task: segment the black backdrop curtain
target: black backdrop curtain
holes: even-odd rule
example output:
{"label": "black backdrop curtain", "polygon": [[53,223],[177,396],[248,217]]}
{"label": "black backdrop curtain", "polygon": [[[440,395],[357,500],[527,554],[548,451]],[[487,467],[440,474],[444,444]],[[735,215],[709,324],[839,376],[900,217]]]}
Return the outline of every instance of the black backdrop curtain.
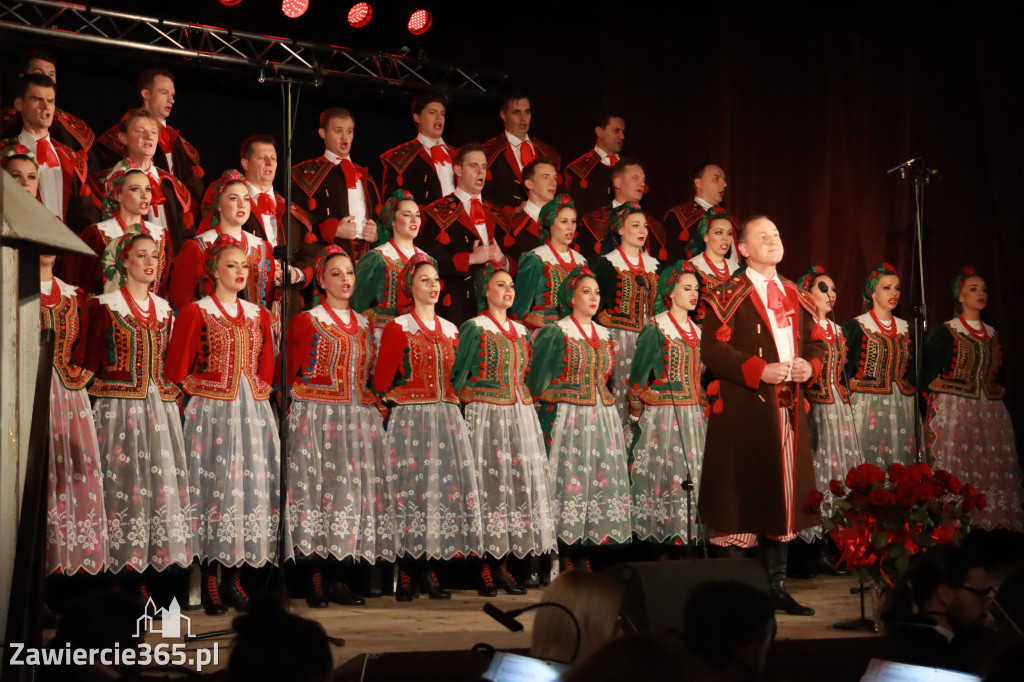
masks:
{"label": "black backdrop curtain", "polygon": [[[1024,318],[1016,308],[1021,288],[1021,156],[1024,148],[1020,36],[1009,16],[1010,3],[716,3],[674,3],[663,10],[637,2],[419,3],[434,11],[435,25],[424,37],[405,34],[401,16],[413,2],[378,2],[369,28],[356,32],[344,23],[345,2],[314,0],[302,19],[284,20],[276,0],[247,0],[229,9],[211,0],[142,4],[100,0],[95,4],[182,20],[393,52],[403,45],[443,60],[502,69],[511,75],[510,85],[530,92],[534,118],[531,132],[554,145],[568,161],[592,146],[592,118],[599,109],[621,112],[627,123],[625,153],[643,161],[651,190],[645,203],[656,214],[692,196],[690,168],[703,158],[717,160],[728,173],[727,207],[739,216],[766,213],[780,226],[787,250],[781,272],[795,278],[814,262],[830,268],[840,290],[836,313],[840,321],[859,313],[860,288],[867,270],[887,259],[901,272],[904,296],[898,314],[911,316],[912,184],[884,172],[910,156],[924,156],[944,177],[926,190],[925,238],[926,290],[932,327],[953,316],[950,281],[964,264],[985,273],[992,294],[985,319],[998,328],[1005,351],[1006,400],[1018,426],[1024,405],[1019,384]],[[54,50],[60,59],[58,105],[86,119],[100,134],[136,101],[134,75],[157,63],[176,72],[178,99],[170,121],[200,148],[208,175],[237,165],[239,141],[250,133],[280,131],[279,86],[257,83],[253,71],[219,71],[110,48],[96,49],[5,33],[1,42],[4,105],[9,104],[15,55],[34,44]],[[407,97],[386,87],[365,89],[329,81],[323,88],[304,90],[297,119],[296,161],[321,153],[315,118],[322,107],[338,104],[351,108],[358,122],[354,159],[379,174],[378,153],[413,136]],[[500,131],[496,103],[456,97],[449,106],[446,140],[455,144],[487,139]]]}

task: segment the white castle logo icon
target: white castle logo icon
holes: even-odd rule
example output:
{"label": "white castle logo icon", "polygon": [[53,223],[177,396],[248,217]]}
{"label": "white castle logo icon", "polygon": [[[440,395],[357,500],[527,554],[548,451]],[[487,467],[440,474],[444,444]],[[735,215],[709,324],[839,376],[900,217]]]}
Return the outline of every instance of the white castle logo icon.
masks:
{"label": "white castle logo icon", "polygon": [[184,636],[192,636],[191,627],[191,618],[181,615],[181,610],[176,598],[173,599],[168,608],[157,608],[151,597],[147,603],[143,615],[138,618],[135,636],[142,637],[147,633],[159,634],[165,639],[176,639],[182,637],[182,620],[185,624],[184,631]]}

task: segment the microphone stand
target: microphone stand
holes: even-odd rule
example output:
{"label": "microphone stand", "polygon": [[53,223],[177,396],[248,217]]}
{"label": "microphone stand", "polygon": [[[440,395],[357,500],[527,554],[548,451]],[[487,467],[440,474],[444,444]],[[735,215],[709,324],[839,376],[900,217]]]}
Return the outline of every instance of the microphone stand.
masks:
{"label": "microphone stand", "polygon": [[[923,341],[928,331],[923,252],[923,224],[925,188],[933,180],[941,180],[941,172],[934,169],[928,169],[923,157],[916,157],[888,170],[887,174],[899,173],[901,179],[905,179],[910,175],[913,179],[915,210],[915,228],[912,252],[912,268],[911,281],[917,283],[921,303],[913,307],[912,331],[915,378],[915,383],[920,382]],[[923,418],[917,399],[920,394],[920,387],[915,386],[915,422],[916,458],[918,462],[926,461]]]}

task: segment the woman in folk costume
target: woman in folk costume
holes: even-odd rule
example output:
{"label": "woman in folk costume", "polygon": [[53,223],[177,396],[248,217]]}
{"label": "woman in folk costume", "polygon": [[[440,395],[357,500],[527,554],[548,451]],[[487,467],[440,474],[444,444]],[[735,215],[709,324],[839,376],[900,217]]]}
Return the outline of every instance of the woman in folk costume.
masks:
{"label": "woman in folk costume", "polygon": [[286,541],[288,557],[305,564],[306,599],[311,608],[323,608],[331,601],[348,605],[366,603],[352,593],[341,577],[342,562],[395,560],[397,547],[394,488],[389,443],[375,396],[368,384],[374,357],[369,321],[352,310],[349,304],[355,279],[351,257],[338,245],[330,245],[323,250],[315,265],[315,284],[323,296],[319,305],[296,316],[289,324],[286,343],[290,391],[288,458],[289,466]]}
{"label": "woman in folk costume", "polygon": [[891,264],[884,263],[870,272],[862,293],[864,314],[845,322],[841,329],[848,343],[848,360],[845,370],[848,378],[859,446],[867,462],[877,465],[884,470],[893,462],[910,464],[916,456],[915,413],[915,384],[912,343],[907,322],[893,315],[900,298],[899,278]]}
{"label": "woman in folk costume", "polygon": [[[171,251],[169,232],[161,224],[145,222],[152,197],[152,187],[146,174],[141,170],[132,168],[125,162],[120,162],[107,177],[104,204],[104,221],[88,227],[78,236],[97,253],[98,259],[84,256],[69,257],[60,272],[69,280],[76,284],[89,294],[109,293],[117,288],[112,256],[107,257],[107,263],[104,269],[104,252],[113,241],[125,234],[134,233],[150,234],[159,247],[159,256],[157,264],[157,276],[152,285],[153,292],[160,296],[166,296],[173,255]],[[114,277],[109,281],[107,274]]]}
{"label": "woman in folk costume", "polygon": [[[206,250],[223,235],[235,241],[246,253],[249,272],[245,288],[239,293],[244,300],[269,310],[273,299],[275,280],[280,277],[269,243],[243,229],[250,215],[250,196],[243,176],[237,170],[227,170],[206,192],[202,204],[203,217],[196,237],[185,242],[176,258],[168,293],[169,299],[175,310],[179,311],[202,296],[198,289],[205,272]],[[277,324],[277,317],[272,317],[272,323]]]}
{"label": "woman in folk costume", "polygon": [[433,599],[450,599],[451,593],[442,589],[430,562],[470,556],[482,556],[481,519],[476,465],[466,424],[459,410],[459,400],[451,381],[456,356],[458,333],[454,324],[434,314],[442,284],[432,260],[423,253],[412,256],[401,273],[400,286],[413,303],[409,313],[398,316],[384,328],[374,376],[374,388],[391,407],[388,428],[391,444],[391,458],[396,476],[397,516],[401,524],[403,560],[399,562],[400,572],[396,600],[409,601],[416,596],[418,585]]}
{"label": "woman in folk costume", "polygon": [[729,279],[739,266],[733,242],[734,234],[734,226],[722,206],[715,206],[708,210],[697,223],[695,230],[687,250],[693,254],[689,261],[699,271],[705,286],[714,286]]}
{"label": "woman in folk costume", "polygon": [[596,320],[608,330],[616,353],[611,387],[627,444],[632,441],[632,426],[627,395],[630,371],[640,330],[653,319],[659,262],[643,250],[648,234],[647,219],[639,203],[630,201],[612,210],[609,219],[609,236],[615,247],[608,253],[594,260],[591,265],[601,290],[602,308]]}
{"label": "woman in folk costume", "polygon": [[587,260],[570,246],[575,238],[577,226],[577,215],[572,198],[566,194],[559,194],[542,207],[539,217],[541,246],[523,254],[518,263],[518,271],[515,282],[517,295],[510,312],[534,334],[546,325],[560,319],[558,297],[563,280],[577,266],[587,264]]}
{"label": "woman in folk costume", "polygon": [[488,263],[477,274],[475,285],[478,307],[482,314],[463,323],[459,329],[459,346],[455,364],[454,386],[465,406],[465,415],[479,474],[480,503],[486,557],[482,563],[479,593],[484,596],[495,596],[499,587],[509,594],[526,594],[510,573],[507,562],[510,554],[521,560],[531,555],[536,557],[556,549],[547,480],[546,457],[543,435],[525,379],[531,357],[532,345],[526,327],[508,319],[507,312],[514,302],[516,292],[512,278],[500,264]]}
{"label": "woman in folk costume", "polygon": [[598,545],[627,543],[631,538],[629,486],[626,446],[615,406],[615,399],[608,387],[614,364],[615,353],[609,331],[593,322],[603,299],[597,280],[586,265],[574,269],[563,282],[559,295],[560,310],[567,316],[543,328],[535,339],[533,357],[527,379],[529,391],[541,401],[540,419],[548,452],[548,481],[562,568],[589,567],[590,548]]}
{"label": "woman in folk costume", "polygon": [[151,285],[155,281],[160,248],[150,235],[131,234],[118,238],[109,248],[117,254],[116,271],[121,287],[89,301],[86,343],[78,346],[75,362],[95,374],[89,393],[94,397],[93,416],[105,472],[104,498],[108,535],[107,569],[115,572],[127,569],[139,574],[149,567],[161,571],[171,566],[190,567],[195,551],[186,457],[177,402],[179,388],[164,379],[163,363],[174,316],[167,301],[152,294]]}
{"label": "woman in folk costume", "polygon": [[[98,443],[86,386],[93,374],[74,363],[72,357],[76,346],[84,343],[86,326],[85,311],[86,297],[81,290],[53,276],[55,255],[40,255],[40,316],[42,329],[52,329],[55,336],[52,374],[50,384],[49,442],[45,571],[49,574],[72,575],[81,571],[94,575],[102,569],[106,561],[107,543],[106,517],[103,506],[103,474]],[[34,197],[37,193],[38,175],[26,171],[24,188]],[[35,164],[34,156],[14,150],[3,157],[5,169],[10,159],[23,160]],[[32,170],[26,163],[25,171]]]}
{"label": "woman in folk costume", "polygon": [[[184,414],[184,435],[189,454],[189,484],[197,530],[197,552],[203,566],[202,597],[207,614],[224,613],[227,604],[243,609],[249,602],[240,581],[239,569],[243,565],[259,567],[276,560],[279,513],[279,487],[280,445],[277,423],[269,403],[274,363],[269,314],[266,309],[238,296],[247,287],[250,258],[235,239],[222,234],[206,249],[202,289],[206,296],[180,309],[167,353],[165,377],[180,386],[189,397]],[[222,579],[218,585],[216,565],[223,567]]]}
{"label": "woman in folk costume", "polygon": [[1024,479],[1017,456],[1013,426],[1003,400],[1004,388],[996,382],[1002,359],[1002,351],[995,329],[980,320],[988,301],[988,290],[984,279],[972,268],[964,268],[951,285],[958,315],[935,329],[928,335],[924,350],[921,387],[926,391],[927,413],[925,433],[929,456],[934,459],[936,467],[946,470],[986,495],[986,507],[973,510],[973,523],[987,531],[999,527],[1024,532],[1024,490],[1021,486]]}
{"label": "woman in folk costume", "polygon": [[638,540],[663,545],[685,545],[700,535],[700,526],[695,514],[706,430],[705,409],[707,402],[700,384],[703,367],[699,354],[700,330],[689,317],[699,302],[701,288],[700,277],[692,263],[681,261],[661,273],[657,289],[657,302],[661,311],[640,333],[630,375],[629,403],[632,417],[639,422],[639,435],[633,446],[630,470],[633,531]]}
{"label": "woman in folk costume", "polygon": [[351,300],[352,309],[361,312],[370,320],[375,346],[379,346],[380,338],[385,326],[396,317],[407,312],[412,302],[402,292],[399,282],[402,270],[411,257],[425,252],[413,243],[419,232],[422,222],[419,208],[410,192],[401,188],[391,193],[378,216],[377,227],[380,245],[361,258],[356,268],[355,288]]}

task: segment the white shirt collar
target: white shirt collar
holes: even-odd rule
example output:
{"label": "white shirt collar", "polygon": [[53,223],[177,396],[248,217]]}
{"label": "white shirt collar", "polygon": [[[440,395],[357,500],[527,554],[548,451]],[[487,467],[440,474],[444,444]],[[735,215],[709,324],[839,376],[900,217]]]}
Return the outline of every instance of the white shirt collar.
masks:
{"label": "white shirt collar", "polygon": [[433,147],[437,144],[442,146],[446,146],[442,138],[436,144],[432,141],[426,136],[421,133],[417,135],[417,139],[424,148],[429,151]]}
{"label": "white shirt collar", "polygon": [[595,145],[594,151],[599,155],[599,157],[602,161],[610,155],[606,152],[601,148],[599,146]]}
{"label": "white shirt collar", "polygon": [[[754,269],[748,267],[745,271],[754,286],[758,288],[759,291],[766,291],[769,279]],[[771,281],[775,281],[781,288],[782,284],[777,272],[771,279]]]}
{"label": "white shirt collar", "polygon": [[50,140],[50,133],[47,131],[46,135],[40,138],[36,138],[26,130],[23,128],[21,133],[19,136],[19,141],[27,147],[33,147],[41,140]]}
{"label": "white shirt collar", "polygon": [[712,204],[697,196],[695,196],[694,201],[700,205],[705,211],[709,210],[714,207]]}
{"label": "white shirt collar", "polygon": [[475,198],[480,199],[479,195],[474,196],[470,194],[461,187],[457,187],[454,192],[455,196],[459,199],[468,215],[470,211],[470,201]]}
{"label": "white shirt collar", "polygon": [[535,221],[539,223],[539,215],[541,208],[528,200],[523,204],[523,208],[524,212],[528,215]]}
{"label": "white shirt collar", "polygon": [[530,141],[528,133],[522,140],[513,134],[506,130],[505,134],[510,145],[517,148],[525,141]]}
{"label": "white shirt collar", "polygon": [[255,199],[262,194],[269,194],[272,199],[276,200],[275,192],[272,186],[269,190],[264,190],[258,187],[246,179],[246,185],[249,191],[251,199],[255,202]]}
{"label": "white shirt collar", "polygon": [[626,202],[621,202],[616,199],[613,198],[612,203],[612,209],[614,209],[620,206]]}
{"label": "white shirt collar", "polygon": [[334,164],[338,161],[344,160],[344,158],[351,158],[349,157],[342,157],[326,149],[323,156],[332,164]]}

